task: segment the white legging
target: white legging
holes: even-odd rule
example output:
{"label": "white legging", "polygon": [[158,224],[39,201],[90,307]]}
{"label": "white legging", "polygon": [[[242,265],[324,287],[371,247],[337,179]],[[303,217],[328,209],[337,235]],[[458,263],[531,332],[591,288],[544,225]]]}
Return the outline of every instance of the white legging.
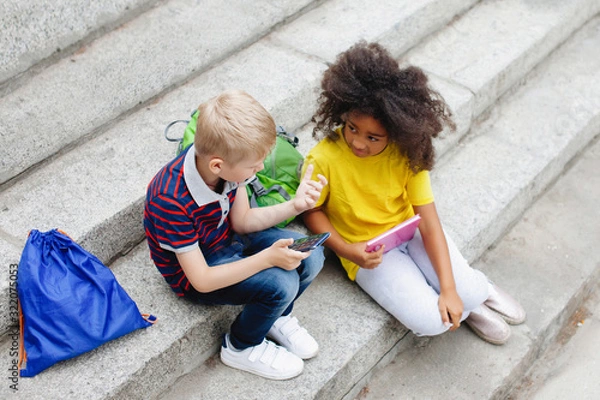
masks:
{"label": "white legging", "polygon": [[[439,290],[439,280],[425,250],[421,236],[417,230],[415,237],[410,241],[386,253],[381,264],[375,269],[359,269],[356,278],[357,284],[379,304],[409,329],[419,336],[431,336],[440,334],[449,329],[442,322],[438,306]],[[456,287],[464,306],[464,310],[461,321],[465,319],[471,311],[476,310],[488,297],[488,280],[482,272],[471,268],[454,243],[446,234]]]}

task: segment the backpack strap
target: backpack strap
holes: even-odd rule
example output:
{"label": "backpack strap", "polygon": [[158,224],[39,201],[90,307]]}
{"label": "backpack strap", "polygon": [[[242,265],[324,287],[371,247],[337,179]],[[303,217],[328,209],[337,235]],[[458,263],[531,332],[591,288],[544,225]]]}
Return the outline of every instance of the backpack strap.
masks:
{"label": "backpack strap", "polygon": [[178,138],[173,138],[168,136],[168,132],[170,128],[174,125],[178,123],[183,123],[188,124],[190,120],[176,120],[174,121],[173,121],[167,125],[164,131],[164,135],[166,139],[167,140],[171,142],[177,142],[178,144],[178,148],[177,153],[180,153],[183,149],[182,150],[183,140],[183,136]]}
{"label": "backpack strap", "polygon": [[289,133],[281,126],[277,126],[277,135],[283,138],[289,142],[293,147],[297,147],[299,143],[299,141],[298,137],[293,134]]}
{"label": "backpack strap", "polygon": [[[164,132],[164,136],[166,140],[172,142],[176,142],[179,144],[177,152],[179,154],[183,149],[184,136],[178,137],[179,138],[169,137],[168,133],[171,127],[179,123],[185,123],[186,125],[190,123],[190,120],[185,120],[181,119],[179,120],[175,120],[169,123],[165,128]],[[194,118],[193,117],[196,111],[195,109],[191,114],[190,118]]]}
{"label": "backpack strap", "polygon": [[164,135],[166,139],[167,140],[171,142],[181,142],[183,138],[182,137],[176,138],[169,137],[168,132],[170,128],[174,125],[178,123],[183,123],[188,124],[190,120],[174,120],[167,125],[164,131]]}
{"label": "backpack strap", "polygon": [[280,185],[276,184],[267,189],[261,183],[255,175],[247,184],[252,188],[252,194],[250,198],[250,206],[253,208],[259,207],[256,198],[267,194],[275,191],[279,193],[286,201],[290,201],[291,197],[285,189]]}
{"label": "backpack strap", "polygon": [[254,175],[251,180],[250,179],[247,183],[251,188],[253,192],[253,197],[256,196],[261,196],[266,195],[267,191],[263,185],[261,184],[256,175]]}

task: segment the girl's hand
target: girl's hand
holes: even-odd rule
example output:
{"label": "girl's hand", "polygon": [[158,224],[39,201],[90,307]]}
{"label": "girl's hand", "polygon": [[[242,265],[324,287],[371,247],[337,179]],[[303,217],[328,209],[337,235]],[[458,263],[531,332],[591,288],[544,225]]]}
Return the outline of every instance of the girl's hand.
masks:
{"label": "girl's hand", "polygon": [[452,324],[449,330],[452,331],[456,330],[460,325],[460,321],[463,311],[463,303],[456,290],[442,290],[438,300],[438,305],[442,320],[445,325]]}
{"label": "girl's hand", "polygon": [[315,167],[311,164],[308,166],[297,190],[293,203],[295,209],[299,214],[314,207],[320,196],[322,190],[325,185],[327,185],[327,180],[323,175],[319,174],[318,176],[319,182],[312,180],[312,174]]}
{"label": "girl's hand", "polygon": [[300,265],[301,261],[310,256],[311,252],[301,252],[290,249],[287,247],[295,241],[291,239],[281,239],[277,241],[267,249],[263,250],[267,255],[268,264],[287,270],[291,270],[295,269]]}
{"label": "girl's hand", "polygon": [[384,246],[382,246],[379,250],[372,252],[366,252],[366,242],[358,242],[356,243],[348,245],[348,253],[344,255],[344,257],[358,265],[362,268],[369,269],[373,269],[380,265],[382,261]]}

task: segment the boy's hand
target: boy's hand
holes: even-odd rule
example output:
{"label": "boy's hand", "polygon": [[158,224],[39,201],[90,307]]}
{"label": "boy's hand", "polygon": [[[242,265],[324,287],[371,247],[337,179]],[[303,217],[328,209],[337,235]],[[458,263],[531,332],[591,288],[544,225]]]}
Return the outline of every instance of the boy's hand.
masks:
{"label": "boy's hand", "polygon": [[288,247],[295,241],[291,239],[281,239],[277,241],[267,249],[263,250],[268,253],[269,264],[286,270],[291,270],[295,269],[300,265],[301,261],[310,256],[311,252],[301,252],[293,250]]}
{"label": "boy's hand", "polygon": [[314,207],[320,196],[322,190],[325,185],[327,185],[327,180],[323,175],[319,174],[318,177],[319,181],[312,180],[312,175],[314,167],[311,163],[307,168],[298,188],[294,199],[292,200],[295,209],[299,214]]}
{"label": "boy's hand", "polygon": [[357,242],[359,243],[349,244],[348,253],[345,258],[346,258],[358,265],[362,268],[369,269],[373,269],[377,267],[381,264],[384,250],[384,246],[381,246],[377,251],[369,252],[366,251],[366,242]]}

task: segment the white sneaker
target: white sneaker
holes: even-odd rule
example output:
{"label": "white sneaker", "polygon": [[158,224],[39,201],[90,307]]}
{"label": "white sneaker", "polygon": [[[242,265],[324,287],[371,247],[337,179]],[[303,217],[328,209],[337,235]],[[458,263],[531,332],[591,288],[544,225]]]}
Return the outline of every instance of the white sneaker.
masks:
{"label": "white sneaker", "polygon": [[307,332],[305,328],[300,327],[297,318],[288,316],[279,317],[266,335],[268,337],[274,340],[294,354],[303,359],[308,359],[317,355],[319,347],[315,339]]}
{"label": "white sneaker", "polygon": [[282,347],[278,346],[271,341],[265,340],[259,345],[242,350],[236,350],[231,344],[229,340],[229,334],[226,334],[221,348],[220,357],[223,363],[231,367],[252,373],[267,378],[277,380],[283,380],[295,377],[302,373],[304,364],[303,360]]}

